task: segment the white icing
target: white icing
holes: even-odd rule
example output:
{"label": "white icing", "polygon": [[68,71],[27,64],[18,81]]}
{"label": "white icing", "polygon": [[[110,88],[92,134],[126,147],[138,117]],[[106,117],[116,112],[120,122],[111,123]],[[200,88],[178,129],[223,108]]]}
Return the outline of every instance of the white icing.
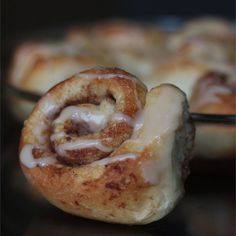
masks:
{"label": "white icing", "polygon": [[143,146],[149,144],[155,140],[161,138],[159,137],[169,130],[173,129],[173,127],[177,127],[179,120],[176,119],[177,114],[181,113],[179,106],[183,100],[183,96],[176,96],[176,93],[173,93],[174,87],[173,89],[171,86],[164,89],[160,89],[156,91],[150,91],[147,96],[146,104],[143,111],[140,116],[140,121],[136,123],[136,127],[141,127],[141,129],[136,129],[133,133],[131,140],[138,142]]}
{"label": "white icing", "polygon": [[64,138],[68,135],[66,133],[62,131],[63,132],[58,132],[51,135],[50,138],[51,141],[54,141],[58,139]]}
{"label": "white icing", "polygon": [[[144,179],[148,183],[161,185],[163,182],[163,175],[173,179],[170,180],[175,184],[174,180],[175,170],[173,170],[172,162],[176,163],[172,159],[172,155],[177,155],[176,153],[172,154],[173,148],[173,143],[175,132],[181,124],[182,114],[183,110],[184,94],[172,86],[164,86],[152,90],[147,94],[145,107],[143,111],[137,114],[136,127],[130,139],[125,141],[120,147],[134,147],[135,152],[142,153],[145,148],[151,151],[151,158],[154,160],[140,161],[140,170]],[[167,179],[168,187],[164,186],[162,187],[171,189],[170,184]]]}
{"label": "white icing", "polygon": [[229,88],[218,85],[215,85],[207,86],[204,82],[200,88],[200,93],[199,98],[195,101],[194,108],[195,108],[199,107],[207,103],[217,103],[221,102],[221,99],[216,95],[219,94],[230,94],[230,92],[231,92]]}
{"label": "white icing", "polygon": [[[108,122],[108,121],[125,122],[129,124],[131,126],[133,126],[133,119],[130,117],[124,114],[118,112],[111,115],[105,113],[98,108],[92,107],[91,107],[90,107],[68,106],[70,107],[67,107],[63,110],[58,118],[54,120],[53,124],[64,123],[66,120],[70,119],[74,121],[75,122],[85,122],[88,126],[89,130],[92,132],[98,132],[105,128]],[[50,137],[54,140],[58,138],[62,138],[64,134],[60,132],[60,134],[56,134]]]}
{"label": "white icing", "polygon": [[50,157],[34,158],[32,151],[35,147],[33,144],[26,144],[22,149],[20,155],[20,160],[22,164],[29,168],[33,168],[37,166],[44,167],[56,163],[56,158],[54,157]]}
{"label": "white icing", "polygon": [[139,157],[138,154],[134,153],[127,153],[123,154],[115,156],[111,156],[107,158],[106,158],[96,161],[91,164],[92,166],[99,165],[107,165],[111,163],[123,161],[129,159],[135,159]]}
{"label": "white icing", "polygon": [[63,144],[57,145],[55,148],[58,154],[64,156],[67,150],[78,150],[86,148],[90,148],[93,147],[98,149],[104,152],[111,152],[112,150],[113,149],[102,144],[101,140],[97,139],[89,139],[87,140],[83,139],[79,139],[77,140],[72,142],[68,142]]}
{"label": "white icing", "polygon": [[57,119],[55,119],[54,124],[58,123],[62,123],[69,119],[70,119],[78,123],[82,121],[86,123],[91,131],[94,132],[98,132],[103,129],[104,129],[107,123],[108,118],[107,114],[104,114],[103,112],[96,108],[92,108],[75,106],[70,106],[65,108]]}
{"label": "white icing", "polygon": [[49,125],[47,122],[51,119],[52,115],[56,113],[58,109],[58,108],[55,102],[50,96],[48,93],[41,103],[39,103],[39,108],[42,112],[45,117],[41,117],[41,121],[37,123],[32,130],[33,133],[35,137],[36,137],[39,144],[45,144],[47,141],[47,135],[43,133],[48,129]]}
{"label": "white icing", "polygon": [[114,113],[111,117],[112,122],[113,121],[124,122],[130,125],[131,126],[135,125],[134,124],[133,119],[130,117],[122,113],[116,112],[118,113]]}
{"label": "white icing", "polygon": [[144,119],[143,111],[140,111],[136,116],[134,122],[133,120],[133,125],[134,131],[132,132],[137,132],[139,130],[143,127],[143,117]]}
{"label": "white icing", "polygon": [[58,109],[58,107],[56,103],[50,96],[52,96],[49,94],[51,93],[47,94],[45,98],[44,98],[42,103],[40,103],[40,108],[42,112],[43,112],[46,117],[49,117],[53,115]]}
{"label": "white icing", "polygon": [[36,136],[39,143],[42,144],[46,143],[47,139],[46,140],[46,136],[43,132],[47,130],[48,129],[48,125],[43,121],[42,121],[38,123],[37,124],[33,129],[33,134]]}
{"label": "white icing", "polygon": [[159,170],[160,168],[157,160],[146,160],[141,163],[141,170],[143,178],[148,182],[152,184],[158,184],[159,179],[158,178],[159,174]]}

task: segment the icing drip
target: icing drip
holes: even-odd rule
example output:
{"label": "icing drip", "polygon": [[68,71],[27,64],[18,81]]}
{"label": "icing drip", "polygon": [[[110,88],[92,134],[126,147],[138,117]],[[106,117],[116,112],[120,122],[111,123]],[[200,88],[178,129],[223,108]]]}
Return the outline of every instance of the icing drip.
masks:
{"label": "icing drip", "polygon": [[78,150],[87,148],[91,148],[93,147],[98,149],[104,152],[111,152],[112,150],[113,149],[102,144],[101,140],[97,139],[93,139],[89,140],[78,139],[77,141],[64,143],[64,144],[57,145],[55,148],[58,154],[64,156],[67,150],[73,151],[74,150]]}
{"label": "icing drip", "polygon": [[134,131],[132,132],[135,132],[139,130],[143,127],[144,118],[143,111],[140,111],[136,116],[135,120],[133,122]]}
{"label": "icing drip", "polygon": [[145,180],[146,181],[152,184],[157,184],[158,182],[159,169],[158,161],[156,160],[146,160],[148,161],[144,161],[141,163],[141,167],[142,175]]}
{"label": "icing drip", "polygon": [[64,132],[57,132],[59,133],[55,133],[50,136],[50,140],[52,141],[56,141],[55,140],[67,137],[67,134]]}
{"label": "icing drip", "polygon": [[[67,120],[71,120],[74,122],[85,122],[91,132],[98,132],[106,127],[106,126],[109,121],[120,122],[125,122],[132,126],[134,125],[133,119],[127,115],[117,112],[118,113],[109,114],[114,111],[111,111],[107,114],[100,110],[100,106],[90,105],[84,106],[70,106],[65,108],[61,113],[58,118],[54,120],[53,125],[63,124]],[[62,156],[67,156],[66,151],[79,150],[87,148],[96,148],[104,152],[108,153],[112,151],[113,149],[102,144],[102,140],[98,139],[82,139],[78,138],[69,142],[65,142],[61,144],[55,145],[55,149],[58,154]],[[55,141],[59,139],[66,138],[67,134],[63,131],[58,131],[51,135],[50,140]]]}
{"label": "icing drip", "polygon": [[120,122],[124,122],[130,125],[131,126],[133,126],[133,119],[130,117],[124,114],[120,113],[115,113],[111,116],[111,120],[113,121]]}
{"label": "icing drip", "polygon": [[108,117],[108,115],[104,113],[97,108],[82,107],[76,106],[69,106],[64,109],[61,113],[59,117],[53,122],[54,124],[58,123],[62,123],[69,119],[79,123],[80,122],[85,122],[88,126],[90,131],[94,132],[98,132],[103,129],[104,129],[107,123]]}
{"label": "icing drip", "polygon": [[[97,108],[93,107],[85,107],[73,106],[69,106],[63,110],[58,118],[54,120],[53,124],[55,125],[60,123],[64,123],[65,121],[70,119],[71,120],[78,123],[81,122],[85,122],[88,126],[89,130],[92,132],[98,132],[105,128],[108,122],[110,121],[121,122],[125,122],[132,126],[134,125],[133,119],[130,117],[124,114],[118,112],[113,114],[107,114]],[[52,139],[54,140],[58,138],[63,137],[63,133],[61,131],[59,135],[55,134],[54,134]]]}
{"label": "icing drip", "polygon": [[118,156],[113,156],[106,158],[96,161],[91,164],[92,166],[97,165],[107,165],[111,163],[117,162],[124,161],[128,159],[135,159],[139,157],[136,153],[125,153],[127,154],[116,155]]}
{"label": "icing drip", "polygon": [[46,135],[45,136],[44,131],[46,131],[48,127],[48,126],[43,120],[41,123],[40,121],[37,125],[37,126],[34,127],[33,132],[35,136],[36,136],[39,143],[41,144],[45,144],[47,140]]}
{"label": "icing drip", "polygon": [[[137,118],[136,123],[137,130],[139,130],[138,127],[142,127],[140,132],[133,132],[132,140],[139,142],[143,145],[149,144],[151,142],[155,139],[160,139],[160,136],[172,129],[173,126],[178,122],[172,114],[178,114],[179,110],[178,104],[182,102],[179,100],[183,97],[176,97],[172,94],[174,90],[170,89],[165,90],[158,90],[147,96],[148,102],[144,108],[144,109]],[[159,99],[155,99],[157,95]],[[169,104],[172,104],[171,109]],[[158,107],[158,113],[156,112]],[[176,106],[173,105],[176,104]]]}
{"label": "icing drip", "polygon": [[49,118],[54,114],[55,114],[56,111],[57,113],[58,108],[56,103],[55,102],[50,96],[50,94],[48,94],[47,97],[44,98],[44,102],[40,103],[40,108],[42,112],[43,112],[45,116]]}
{"label": "icing drip", "polygon": [[43,167],[57,163],[56,162],[56,158],[54,157],[50,157],[34,158],[33,154],[32,152],[35,147],[33,144],[26,144],[22,149],[20,155],[20,160],[22,164],[29,168],[33,168],[37,166]]}

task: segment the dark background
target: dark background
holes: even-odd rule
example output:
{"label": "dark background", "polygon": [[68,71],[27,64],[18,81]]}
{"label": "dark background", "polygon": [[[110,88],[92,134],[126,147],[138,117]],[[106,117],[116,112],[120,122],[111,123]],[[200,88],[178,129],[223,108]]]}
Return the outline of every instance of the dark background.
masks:
{"label": "dark background", "polygon": [[187,0],[183,1],[167,0],[115,0],[101,0],[97,1],[93,0],[73,0],[56,0],[2,0],[2,10],[4,31],[8,34],[17,31],[33,29],[40,27],[48,27],[62,25],[73,22],[86,21],[110,17],[126,17],[131,18],[154,17],[169,15],[180,16],[186,18],[202,15],[212,15],[225,17],[229,19],[235,19],[235,0],[199,0],[195,1]]}

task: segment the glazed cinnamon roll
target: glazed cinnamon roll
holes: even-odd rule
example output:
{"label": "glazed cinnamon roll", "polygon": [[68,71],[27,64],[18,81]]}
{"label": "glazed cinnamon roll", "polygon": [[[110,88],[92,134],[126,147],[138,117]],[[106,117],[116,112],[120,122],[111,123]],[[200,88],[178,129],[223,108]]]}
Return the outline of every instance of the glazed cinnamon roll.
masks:
{"label": "glazed cinnamon roll", "polygon": [[199,78],[199,79],[196,85],[190,102],[191,106],[191,110],[197,112],[201,113],[214,114],[236,114],[236,78],[234,78],[234,75],[231,75],[220,72],[214,71],[210,71]]}
{"label": "glazed cinnamon roll", "polygon": [[145,224],[160,219],[171,211],[183,194],[183,180],[188,174],[187,164],[192,150],[194,131],[189,115],[187,102],[184,93],[174,86],[164,85],[154,88],[148,92],[145,86],[134,76],[122,70],[115,68],[99,68],[84,71],[57,85],[47,92],[39,102],[26,122],[22,133],[20,145],[20,163],[27,179],[54,205],[71,214],[104,221],[127,224]]}
{"label": "glazed cinnamon roll", "polygon": [[[236,79],[233,75],[227,74],[220,72],[214,71],[210,71],[199,78],[195,86],[190,103],[190,110],[194,112],[209,114],[236,115]],[[212,158],[212,159],[223,158],[235,158],[236,128],[236,127],[232,125],[216,125],[198,124],[196,132],[196,139],[195,143],[196,149],[196,153],[198,156]]]}

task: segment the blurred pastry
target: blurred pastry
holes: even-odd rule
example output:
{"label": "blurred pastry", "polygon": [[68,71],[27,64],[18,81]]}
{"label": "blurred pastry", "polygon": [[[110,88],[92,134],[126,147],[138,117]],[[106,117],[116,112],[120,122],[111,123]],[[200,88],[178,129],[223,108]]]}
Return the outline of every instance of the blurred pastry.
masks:
{"label": "blurred pastry", "polygon": [[66,42],[49,42],[39,43],[34,42],[30,43],[26,43],[20,46],[16,52],[13,61],[13,63],[9,78],[11,85],[24,90],[36,93],[41,95],[53,86],[68,77],[82,70],[95,66],[110,64],[106,60],[106,59],[85,48],[83,48],[79,45]]}
{"label": "blurred pastry", "polygon": [[[209,114],[220,114],[224,115],[229,114],[236,114],[236,78],[232,75],[226,74],[218,72],[209,72],[201,77],[196,84],[194,92],[190,101],[190,106],[192,111],[195,112]],[[232,125],[228,125],[210,124],[200,124],[197,126],[196,137],[196,154],[199,156],[217,159],[218,158],[234,158],[236,153],[236,127]]]}
{"label": "blurred pastry", "polygon": [[[145,77],[149,75],[158,61],[163,58],[166,52],[166,33],[160,30],[157,26],[151,25],[142,25],[131,21],[119,20],[111,20],[109,21],[100,22],[93,25],[87,26],[86,31],[88,37],[92,45],[96,48],[104,51],[107,57],[111,59],[114,63],[114,66],[120,67],[133,73]],[[79,26],[71,29],[68,33],[67,39],[80,44],[83,38],[84,30]]]}
{"label": "blurred pastry", "polygon": [[172,50],[177,50],[182,47],[185,43],[197,43],[199,44],[200,42],[204,44],[205,42],[210,43],[216,43],[216,42],[220,43],[227,42],[227,40],[232,39],[236,40],[235,39],[235,31],[232,24],[225,20],[217,18],[201,18],[190,21],[183,25],[183,27],[176,30],[176,32],[173,32],[169,38],[168,45],[168,47]]}
{"label": "blurred pastry", "polygon": [[[18,48],[15,53],[10,71],[8,83],[11,87],[40,96],[46,92],[49,89],[66,78],[85,69],[95,66],[101,65],[102,66],[110,65],[111,62],[109,62],[102,56],[97,54],[89,49],[81,47],[81,45],[74,44],[62,41],[64,42],[40,42],[42,43],[33,42],[25,43]],[[32,110],[32,108],[35,104],[35,101],[22,97],[19,93],[13,93],[12,91],[7,95],[11,103],[11,108],[14,114],[22,121],[27,117]]]}

